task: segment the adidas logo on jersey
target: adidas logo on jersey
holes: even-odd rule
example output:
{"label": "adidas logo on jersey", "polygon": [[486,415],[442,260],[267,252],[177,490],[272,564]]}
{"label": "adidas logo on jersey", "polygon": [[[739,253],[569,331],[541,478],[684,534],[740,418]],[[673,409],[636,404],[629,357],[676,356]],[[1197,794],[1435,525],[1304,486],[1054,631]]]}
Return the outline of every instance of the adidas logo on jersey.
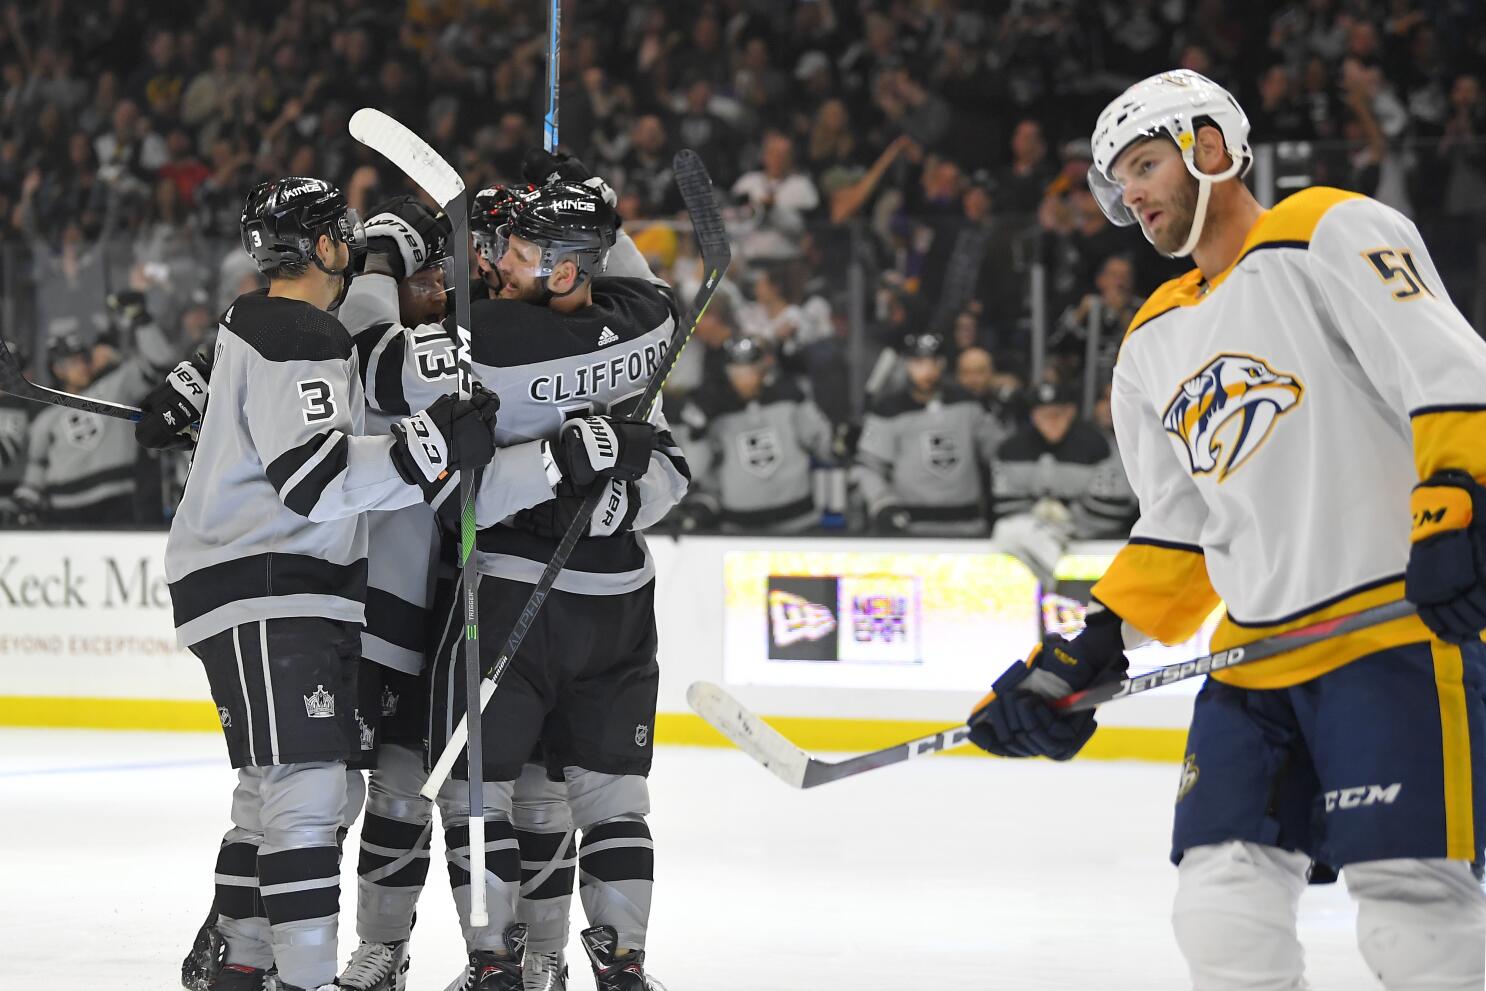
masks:
{"label": "adidas logo on jersey", "polygon": [[617,343],[619,339],[617,335],[609,327],[605,326],[602,331],[597,340],[597,346],[604,347]]}

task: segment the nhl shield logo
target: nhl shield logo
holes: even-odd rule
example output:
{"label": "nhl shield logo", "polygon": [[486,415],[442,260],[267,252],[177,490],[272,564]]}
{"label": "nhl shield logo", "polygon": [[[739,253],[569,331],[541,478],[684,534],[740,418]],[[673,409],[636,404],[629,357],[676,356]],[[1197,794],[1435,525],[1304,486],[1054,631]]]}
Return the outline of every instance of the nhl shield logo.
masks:
{"label": "nhl shield logo", "polygon": [[924,461],[927,468],[934,474],[942,478],[949,478],[961,464],[962,456],[958,439],[948,434],[929,433],[922,437]]}
{"label": "nhl shield logo", "polygon": [[771,427],[743,432],[737,439],[742,465],[751,473],[759,477],[771,477],[778,468],[780,461],[780,447],[776,433]]}
{"label": "nhl shield logo", "polygon": [[225,706],[218,706],[218,712],[219,720],[223,729],[230,729],[233,724],[231,713]]}
{"label": "nhl shield logo", "polygon": [[649,739],[649,725],[644,723],[636,725],[634,738],[636,747],[644,748],[647,744]]}

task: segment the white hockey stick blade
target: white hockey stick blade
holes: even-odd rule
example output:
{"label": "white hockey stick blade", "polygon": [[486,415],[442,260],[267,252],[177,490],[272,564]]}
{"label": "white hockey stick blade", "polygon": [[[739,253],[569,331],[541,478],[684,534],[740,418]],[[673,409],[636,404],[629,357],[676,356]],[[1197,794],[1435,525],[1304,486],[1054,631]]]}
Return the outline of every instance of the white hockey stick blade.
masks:
{"label": "white hockey stick blade", "polygon": [[716,684],[699,681],[688,687],[687,698],[689,706],[741,750],[773,773],[791,787],[802,788],[811,758],[809,754],[797,747],[753,713],[741,705]]}
{"label": "white hockey stick blade", "polygon": [[457,172],[420,137],[394,118],[375,108],[362,108],[354,113],[349,122],[349,131],[355,139],[377,151],[400,168],[410,179],[430,195],[442,207],[446,207],[465,191],[465,185]]}

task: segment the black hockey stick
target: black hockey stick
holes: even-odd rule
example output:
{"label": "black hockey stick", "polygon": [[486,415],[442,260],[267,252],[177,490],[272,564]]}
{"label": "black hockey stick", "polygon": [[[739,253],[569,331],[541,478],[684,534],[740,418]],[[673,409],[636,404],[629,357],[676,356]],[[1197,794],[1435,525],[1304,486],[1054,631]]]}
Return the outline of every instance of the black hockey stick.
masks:
{"label": "black hockey stick", "polygon": [[[704,280],[692,302],[692,318],[684,324],[679,322],[659,366],[635,406],[634,416],[650,419],[663,386],[680,353],[690,339],[730,263],[731,251],[720,211],[709,176],[699,156],[687,148],[676,154],[673,164],[676,181],[690,217],[704,267]],[[566,561],[588,528],[590,518],[607,491],[605,486],[597,484],[584,500],[519,615],[492,670],[481,685],[480,706],[483,711],[543,605]],[[422,791],[425,796],[434,795],[447,777],[464,743],[457,727]]]}
{"label": "black hockey stick", "polygon": [[[721,688],[708,682],[696,682],[687,690],[688,705],[740,749],[793,788],[809,788],[959,746],[965,742],[970,733],[968,725],[953,726],[927,736],[837,762],[821,760],[794,744]],[[1245,645],[1162,667],[1137,677],[1107,683],[1049,702],[1054,709],[1078,711],[1216,671],[1250,663],[1416,614],[1414,606],[1406,601],[1396,601],[1270,636]]]}
{"label": "black hockey stick", "polygon": [[105,416],[137,422],[144,413],[137,407],[67,393],[36,385],[25,378],[19,363],[4,341],[0,338],[0,391],[34,402],[64,407]]}
{"label": "black hockey stick", "polygon": [[[473,384],[469,328],[471,320],[466,193],[465,185],[455,170],[421,138],[384,112],[365,107],[354,114],[349,123],[350,132],[358,140],[382,154],[432,197],[451,219],[454,254],[453,291],[458,337],[458,396],[468,400]],[[464,646],[466,702],[465,734],[471,745],[468,764],[469,812],[470,925],[481,929],[489,925],[486,900],[483,778],[480,707],[475,704],[480,692],[480,677],[477,590],[479,576],[474,567],[475,522],[474,471],[462,471],[459,479],[461,593],[466,621]]]}

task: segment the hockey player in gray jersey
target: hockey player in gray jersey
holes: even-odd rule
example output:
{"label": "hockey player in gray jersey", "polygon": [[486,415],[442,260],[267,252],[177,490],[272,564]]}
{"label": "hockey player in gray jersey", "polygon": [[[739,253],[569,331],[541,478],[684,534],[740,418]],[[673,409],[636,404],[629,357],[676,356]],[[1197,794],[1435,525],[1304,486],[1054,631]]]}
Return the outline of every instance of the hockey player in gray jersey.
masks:
{"label": "hockey player in gray jersey", "polygon": [[763,345],[751,338],[734,338],[725,344],[727,381],[709,384],[689,398],[680,416],[697,443],[687,446],[696,489],[688,498],[687,507],[711,515],[725,531],[797,533],[818,523],[821,515],[813,493],[813,464],[832,461],[833,428],[819,408],[790,381],[770,374]]}
{"label": "hockey player in gray jersey", "polygon": [[[36,415],[29,428],[26,468],[11,498],[33,518],[57,526],[95,526],[135,522],[136,454],[128,421],[96,415],[61,406],[49,406]],[[95,376],[91,349],[75,338],[54,339],[47,358],[63,390],[111,402],[136,403],[174,362],[176,354],[172,344],[146,312],[142,295],[130,292],[109,298],[113,319],[133,332],[133,355]]]}
{"label": "hockey player in gray jersey", "polygon": [[953,384],[942,384],[945,367],[942,342],[937,336],[915,334],[904,342],[908,385],[904,390],[886,395],[873,404],[864,421],[852,475],[867,506],[871,525],[877,532],[966,536],[982,534],[986,531],[985,476],[1001,432],[976,399]]}
{"label": "hockey player in gray jersey", "polygon": [[[666,429],[612,415],[644,390],[675,330],[674,301],[626,237],[616,237],[613,208],[591,187],[561,182],[543,187],[515,207],[497,255],[502,294],[472,305],[472,358],[475,376],[503,396],[498,486],[488,470],[477,497],[480,622],[486,630],[508,631],[590,484],[610,490],[486,712],[485,768],[490,926],[477,930],[468,926],[469,883],[462,762],[440,796],[451,877],[471,953],[470,968],[457,986],[493,991],[520,988],[524,932],[514,926],[522,867],[512,823],[512,789],[539,737],[545,744],[549,768],[563,776],[583,843],[579,858],[583,901],[592,927],[583,936],[602,991],[626,991],[654,986],[644,972],[644,944],[653,874],[645,776],[649,770],[657,679],[652,560],[637,532],[660,519],[684,493],[688,477],[685,461]],[[462,714],[460,625],[452,609],[433,663],[429,732],[432,760]],[[395,377],[368,370],[373,403],[414,403],[417,392],[439,387],[411,373],[401,376],[402,393],[388,397],[382,387]],[[411,346],[407,367],[443,365],[452,359],[452,344],[429,335]],[[481,642],[491,661],[501,645],[498,634]]]}
{"label": "hockey player in gray jersey", "polygon": [[[221,318],[197,454],[167,542],[166,561],[178,639],[203,661],[239,781],[217,867],[216,925],[225,940],[225,964],[211,982],[217,988],[260,989],[271,967],[281,988],[329,988],[335,978],[339,861],[337,835],[348,798],[346,762],[362,752],[356,675],[366,594],[367,510],[393,509],[439,498],[455,470],[482,466],[494,455],[495,398],[479,388],[466,402],[444,395],[392,426],[391,436],[363,436],[364,404],[351,338],[332,315],[350,286],[353,253],[364,249],[364,230],[340,191],[323,180],[293,177],[256,186],[244,206],[243,246],[270,280],[268,292],[240,296]],[[199,389],[178,366],[173,387]]]}

